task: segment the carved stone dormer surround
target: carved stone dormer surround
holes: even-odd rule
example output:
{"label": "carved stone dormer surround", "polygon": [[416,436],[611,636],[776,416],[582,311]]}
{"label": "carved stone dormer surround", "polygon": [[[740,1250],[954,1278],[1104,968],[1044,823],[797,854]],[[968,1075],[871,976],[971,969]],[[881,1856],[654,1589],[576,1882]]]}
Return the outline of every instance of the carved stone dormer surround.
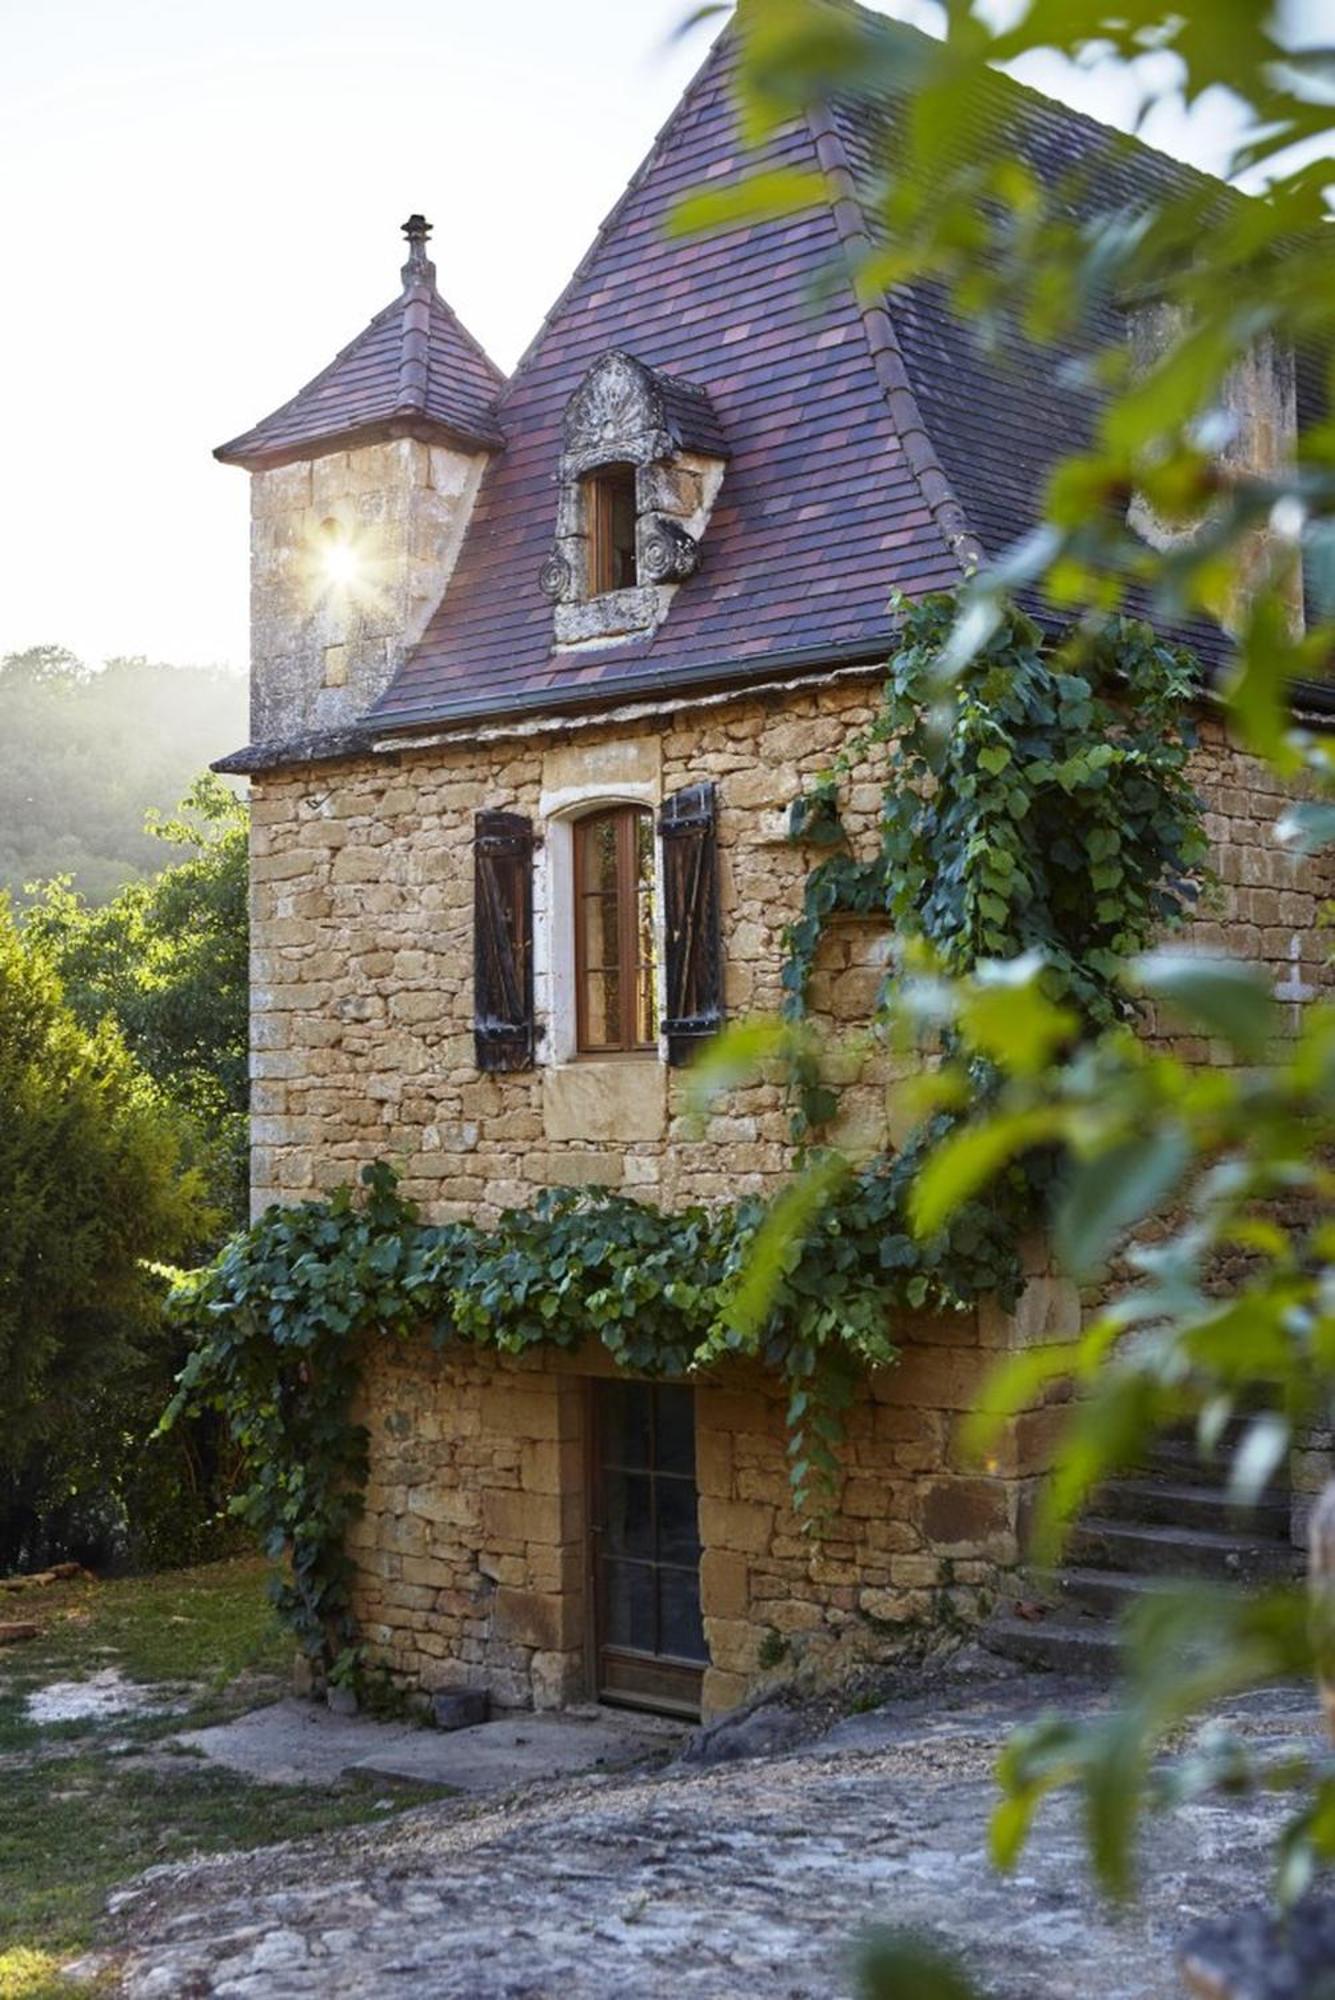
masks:
{"label": "carved stone dormer surround", "polygon": [[[654,370],[625,352],[612,350],[593,365],[568,402],[563,418],[554,548],[541,570],[540,583],[554,607],[554,637],[557,648],[584,648],[652,635],[666,616],[676,589],[699,569],[701,542],[722,481],[728,448],[705,390]],[[637,584],[591,595],[587,480],[590,474],[621,464],[635,468]]]}

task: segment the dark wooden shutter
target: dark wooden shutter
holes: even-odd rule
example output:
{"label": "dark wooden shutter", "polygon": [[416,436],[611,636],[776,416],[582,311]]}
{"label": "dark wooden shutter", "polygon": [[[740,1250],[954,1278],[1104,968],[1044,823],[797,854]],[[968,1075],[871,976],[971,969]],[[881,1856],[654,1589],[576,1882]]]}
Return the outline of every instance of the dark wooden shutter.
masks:
{"label": "dark wooden shutter", "polygon": [[724,1018],[723,971],[716,829],[716,788],[710,781],[670,794],[659,813],[659,830],[662,846],[666,948],[666,1012],[663,1024],[670,1064],[687,1063],[695,1049],[721,1026]]}
{"label": "dark wooden shutter", "polygon": [[474,997],[474,1029],[477,1066],[483,1071],[511,1071],[531,1067],[534,1057],[533,932],[533,829],[526,816],[492,809],[475,815]]}

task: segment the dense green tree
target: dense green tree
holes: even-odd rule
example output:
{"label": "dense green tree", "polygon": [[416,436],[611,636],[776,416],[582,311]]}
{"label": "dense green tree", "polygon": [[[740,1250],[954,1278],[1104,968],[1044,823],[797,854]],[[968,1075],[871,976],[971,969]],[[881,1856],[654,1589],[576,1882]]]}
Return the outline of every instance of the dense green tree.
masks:
{"label": "dense green tree", "polygon": [[[0,1568],[52,1545],[51,1509],[78,1509],[83,1472],[111,1450],[112,1432],[129,1420],[130,1387],[161,1340],[163,1277],[152,1267],[180,1257],[214,1229],[199,1171],[183,1166],[176,1116],[132,1057],[110,1019],[89,1032],[75,1019],[45,952],[26,946],[6,904],[0,902],[0,1368]],[[142,1449],[152,1421],[145,1411],[136,1438],[125,1438],[126,1456]]]}
{"label": "dense green tree", "polygon": [[140,659],[117,659],[93,672],[62,647],[40,646],[0,659],[0,886],[21,903],[28,884],[68,874],[79,892],[95,902],[160,867],[160,847],[145,829],[146,813],[169,809],[204,766],[245,739],[245,677],[221,670],[188,670]]}

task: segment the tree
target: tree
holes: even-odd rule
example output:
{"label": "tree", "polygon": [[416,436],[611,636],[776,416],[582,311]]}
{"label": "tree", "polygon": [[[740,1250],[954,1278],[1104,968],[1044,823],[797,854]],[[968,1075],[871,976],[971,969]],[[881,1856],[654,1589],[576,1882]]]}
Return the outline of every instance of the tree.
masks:
{"label": "tree", "polygon": [[[182,1167],[175,1120],[109,1020],[87,1032],[68,1008],[46,954],[27,948],[6,905],[0,901],[0,1186],[4,1191],[4,1226],[0,1233],[0,1473],[0,1567],[34,1552],[44,1510],[77,1497],[77,1468],[105,1446],[105,1419],[122,1408],[128,1378],[142,1365],[160,1319],[164,1283],[151,1267],[179,1257],[214,1227],[198,1171]],[[152,1419],[134,1442],[141,1448]]]}
{"label": "tree", "polygon": [[214,1197],[234,1224],[243,1221],[246,1208],[248,941],[247,811],[222,782],[208,775],[198,779],[172,817],[149,814],[149,836],[186,854],[147,881],[132,883],[102,906],[91,906],[64,876],[46,885],[22,919],[24,940],[47,954],[62,984],[67,1003],[87,1030],[113,1019],[137,1061],[187,1121],[190,1150],[206,1165]]}

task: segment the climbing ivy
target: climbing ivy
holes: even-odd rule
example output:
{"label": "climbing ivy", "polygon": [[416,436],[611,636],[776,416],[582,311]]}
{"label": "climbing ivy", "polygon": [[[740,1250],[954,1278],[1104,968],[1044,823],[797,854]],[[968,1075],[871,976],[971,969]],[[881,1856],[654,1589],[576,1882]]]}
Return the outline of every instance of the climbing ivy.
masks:
{"label": "climbing ivy", "polygon": [[[792,805],[790,838],[824,853],[807,878],[802,916],[786,931],[785,1014],[802,1017],[814,958],[830,920],[840,913],[886,916],[897,939],[922,938],[946,974],[967,974],[979,961],[1041,956],[1047,997],[1076,1009],[1083,1032],[1095,1032],[1127,1016],[1131,1005],[1117,977],[1126,960],[1183,919],[1197,897],[1205,855],[1202,809],[1185,771],[1196,737],[1185,706],[1200,675],[1190,653],[1162,642],[1149,626],[1123,618],[1084,643],[1052,639],[1016,606],[1007,607],[990,639],[955,678],[943,682],[940,663],[956,617],[953,599],[941,595],[901,609],[902,631],[876,719]],[[861,858],[849,846],[839,808],[840,782],[879,745],[888,745],[877,846]]]}
{"label": "climbing ivy", "polygon": [[[1077,655],[1014,609],[959,680],[943,686],[939,660],[953,617],[948,599],[901,608],[902,634],[876,718],[792,807],[791,837],[822,855],[808,874],[802,915],[787,933],[786,1048],[806,1173],[773,1204],[757,1199],[670,1212],[613,1192],[546,1191],[493,1227],[425,1224],[382,1161],[363,1170],[361,1188],[270,1211],[177,1289],[172,1308],[198,1341],[166,1419],[205,1403],[222,1409],[251,1470],[238,1509],[291,1570],[278,1604],[309,1655],[346,1678],[357,1658],[344,1539],[363,1502],[369,1439],[352,1415],[368,1342],[417,1336],[514,1353],[600,1341],[616,1363],[638,1373],[684,1375],[741,1352],[757,1356],[787,1385],[792,1485],[799,1508],[833,1482],[842,1417],[862,1370],[893,1361],[895,1310],[961,1311],[987,1295],[1013,1305],[1022,1283],[1018,1247],[1043,1177],[1043,1156],[1018,1159],[980,1202],[966,1202],[925,1242],[910,1222],[909,1194],[924,1157],[949,1133],[956,1111],[936,1109],[899,1149],[858,1164],[814,1140],[835,1107],[813,1038],[799,1030],[819,941],[832,920],[849,911],[880,918],[900,945],[916,943],[951,973],[1040,951],[1050,998],[1067,1008],[1074,1040],[1121,1016],[1117,961],[1181,918],[1196,892],[1203,852],[1199,806],[1184,773],[1192,738],[1182,707],[1192,685],[1191,661],[1130,621]],[[876,849],[854,854],[839,809],[847,774],[883,746],[886,772]],[[975,1107],[995,1085],[985,1059],[968,1070]]]}

